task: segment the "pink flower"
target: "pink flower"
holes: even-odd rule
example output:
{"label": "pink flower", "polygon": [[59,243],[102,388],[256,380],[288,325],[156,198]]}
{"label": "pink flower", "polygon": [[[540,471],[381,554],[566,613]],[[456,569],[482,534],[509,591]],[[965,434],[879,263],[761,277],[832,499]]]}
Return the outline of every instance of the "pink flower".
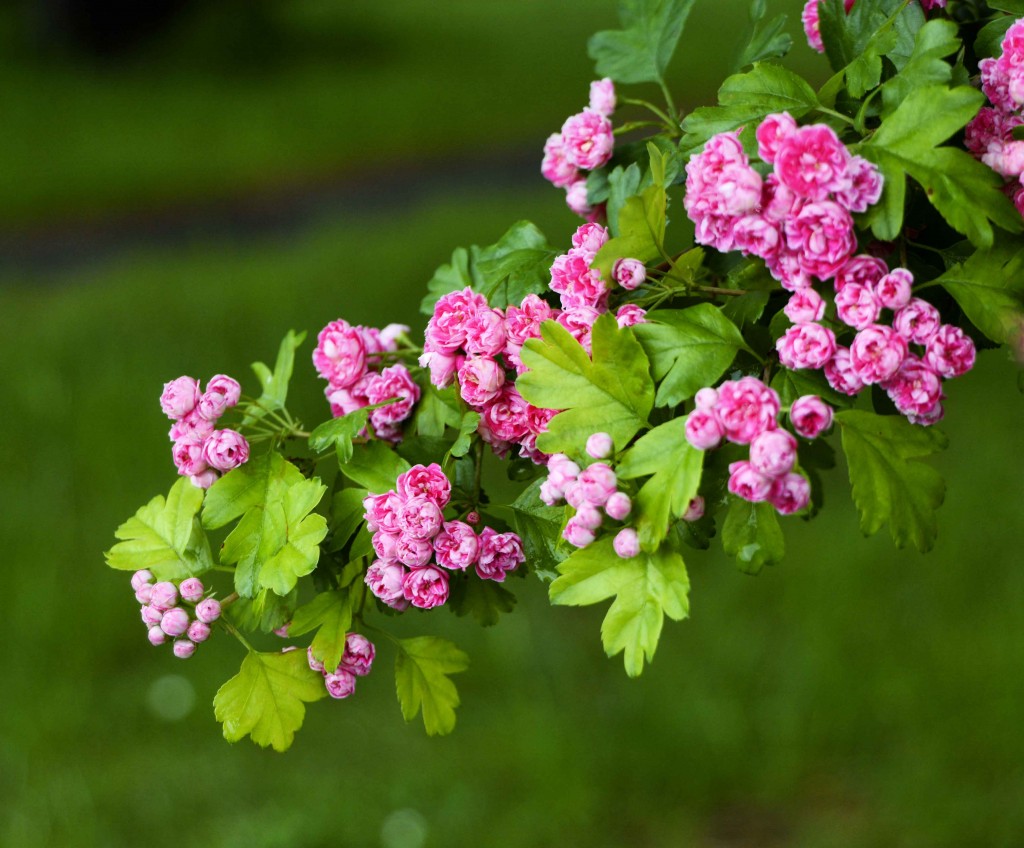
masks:
{"label": "pink flower", "polygon": [[171,420],[182,418],[193,410],[199,402],[201,394],[198,381],[188,376],[183,376],[164,384],[160,400],[160,404],[163,411]]}
{"label": "pink flower", "polygon": [[616,93],[613,81],[608,77],[591,82],[590,87],[589,108],[598,114],[608,117],[616,110]]}
{"label": "pink flower", "polygon": [[370,494],[363,500],[364,518],[370,531],[380,530],[392,534],[400,533],[399,514],[406,497],[392,490],[380,495]]}
{"label": "pink flower", "polygon": [[396,547],[400,534],[396,533],[389,533],[383,530],[377,530],[372,537],[372,546],[378,558],[385,562],[393,562],[397,560],[397,556]]}
{"label": "pink flower", "polygon": [[719,389],[719,402],[717,408],[717,414],[727,439],[738,444],[749,444],[757,434],[766,430],[775,428],[780,406],[778,394],[755,377],[744,377],[736,381],[726,381]]}
{"label": "pink flower", "polygon": [[195,577],[191,577],[182,581],[179,586],[179,591],[181,598],[190,603],[196,603],[202,599],[205,590],[201,581]]}
{"label": "pink flower", "polygon": [[548,472],[548,480],[555,486],[564,491],[568,486],[576,481],[580,472],[579,466],[563,454],[553,454],[549,459],[547,464]]}
{"label": "pink flower", "polygon": [[428,466],[416,465],[399,475],[396,481],[396,489],[401,498],[411,498],[420,495],[428,497],[441,509],[448,505],[451,493],[451,483],[438,463],[432,463]]}
{"label": "pink flower", "polygon": [[730,477],[728,483],[728,490],[739,497],[750,502],[760,502],[768,499],[773,483],[773,479],[756,470],[749,461],[740,461],[729,464]]}
{"label": "pink flower", "polygon": [[856,242],[853,232],[853,222],[848,211],[834,202],[825,200],[806,204],[795,217],[785,221],[785,232],[788,249],[798,254],[799,267],[807,273],[823,280],[833,276],[845,264],[856,248]]}
{"label": "pink flower", "polygon": [[769,500],[778,512],[785,515],[796,513],[806,508],[810,501],[810,485],[807,479],[795,472],[790,472],[775,480],[769,495]]}
{"label": "pink flower", "polygon": [[214,423],[202,417],[198,410],[194,410],[173,424],[169,432],[170,439],[174,442],[181,441],[187,441],[201,445],[215,429]]}
{"label": "pink flower", "polygon": [[770,164],[774,163],[780,144],[798,129],[794,119],[786,112],[768,115],[757,128],[756,135],[758,146],[758,156],[765,162]]}
{"label": "pink flower", "polygon": [[541,166],[541,174],[556,187],[565,188],[577,179],[578,173],[577,167],[566,158],[564,142],[561,133],[555,133],[548,138],[544,146],[544,155]]}
{"label": "pink flower", "polygon": [[193,486],[202,489],[209,489],[216,481],[220,475],[216,470],[211,469],[207,469],[197,474],[191,475],[188,477]]}
{"label": "pink flower", "polygon": [[458,371],[458,379],[462,398],[471,406],[478,408],[484,407],[497,396],[505,380],[504,372],[495,360],[490,358],[477,356],[478,357],[468,357]]}
{"label": "pink flower", "polygon": [[404,598],[417,608],[430,609],[443,604],[447,601],[449,593],[448,579],[445,573],[434,567],[429,566],[420,568],[414,568],[406,575],[403,585]]}
{"label": "pink flower", "polygon": [[834,390],[850,396],[858,394],[863,388],[864,384],[853,367],[850,356],[850,351],[847,347],[837,346],[834,356],[824,367],[824,373],[829,384]]}
{"label": "pink flower", "polygon": [[640,546],[638,534],[633,528],[623,528],[615,537],[613,541],[613,548],[615,552],[620,558],[627,559],[635,557],[640,554]]}
{"label": "pink flower", "polygon": [[869,385],[887,380],[895,374],[908,353],[906,340],[890,327],[879,325],[872,325],[858,332],[850,346],[850,362],[853,369],[863,383]]}
{"label": "pink flower", "polygon": [[816,395],[804,395],[793,401],[789,415],[790,421],[797,434],[807,439],[814,439],[831,426],[833,419],[833,409]]}
{"label": "pink flower", "polygon": [[187,612],[180,607],[174,607],[163,613],[160,622],[160,627],[166,635],[173,637],[178,637],[185,633],[189,624],[189,616]]}
{"label": "pink flower", "polygon": [[211,634],[211,629],[209,625],[201,621],[193,620],[190,624],[186,633],[189,640],[196,643],[201,643],[207,640]]}
{"label": "pink flower", "polygon": [[638,324],[646,323],[646,310],[635,304],[624,304],[616,311],[616,321],[620,329],[627,327],[634,326]]}
{"label": "pink flower", "polygon": [[[594,254],[609,240],[609,233],[606,227],[596,223],[587,223],[578,227],[571,240],[574,248],[580,248]],[[526,302],[524,299],[524,309]]]}
{"label": "pink flower", "polygon": [[513,532],[499,533],[486,526],[480,535],[479,555],[474,569],[480,578],[503,582],[507,573],[516,570],[525,559],[520,538]]}
{"label": "pink flower", "polygon": [[600,510],[594,505],[584,501],[578,508],[573,520],[581,526],[589,530],[596,532],[603,522],[603,518]]}
{"label": "pink flower", "polygon": [[568,118],[564,124],[561,131],[566,159],[575,166],[588,171],[601,167],[608,162],[612,155],[614,140],[612,124],[607,117],[592,111],[584,111]]}
{"label": "pink flower", "polygon": [[433,557],[433,546],[430,539],[416,539],[408,535],[403,534],[398,536],[395,545],[394,554],[396,559],[403,564],[411,568],[420,568],[427,565]]}
{"label": "pink flower", "polygon": [[313,363],[320,375],[336,388],[345,388],[350,386],[366,372],[366,351],[361,333],[345,321],[340,319],[331,322],[318,333],[317,346],[313,353]]}
{"label": "pink flower", "polygon": [[590,355],[591,352],[591,332],[594,323],[601,314],[599,310],[589,306],[576,306],[565,310],[558,315],[556,319]]}
{"label": "pink flower", "polygon": [[841,189],[837,189],[835,196],[837,201],[851,212],[862,213],[879,201],[883,189],[884,181],[882,175],[875,165],[860,156],[853,156],[850,160],[845,183]]}
{"label": "pink flower", "polygon": [[452,292],[441,297],[435,305],[433,314],[426,327],[424,352],[437,352],[445,354],[454,354],[463,344],[466,337],[466,324],[477,312],[489,308],[485,298],[468,287],[460,291]]}
{"label": "pink flower", "polygon": [[834,131],[825,124],[816,124],[799,128],[785,136],[779,143],[774,163],[775,172],[781,182],[798,195],[814,201],[825,201],[829,194],[844,187],[851,156]]}
{"label": "pink flower", "polygon": [[894,376],[884,383],[883,387],[897,409],[915,423],[930,423],[930,416],[938,409],[941,418],[941,401],[943,397],[940,377],[922,360],[912,354],[907,356]]}
{"label": "pink flower", "polygon": [[718,391],[711,387],[704,387],[697,391],[693,399],[696,409],[707,411],[712,411],[716,408],[719,398]]}
{"label": "pink flower", "polygon": [[604,506],[607,516],[615,521],[622,521],[630,514],[632,507],[632,503],[630,498],[625,492],[617,491],[609,497]]}
{"label": "pink flower", "polygon": [[593,529],[587,526],[585,522],[580,520],[578,516],[574,516],[567,521],[562,533],[562,537],[572,546],[578,548],[584,548],[593,543],[596,537]]}
{"label": "pink flower", "polygon": [[443,523],[443,528],[433,541],[435,556],[438,565],[450,570],[464,570],[475,563],[479,550],[479,540],[473,529],[469,524],[459,521],[448,521]]}
{"label": "pink flower", "polygon": [[142,621],[149,627],[159,624],[165,612],[149,604],[141,606],[140,613]]}
{"label": "pink flower", "polygon": [[689,414],[685,426],[685,432],[687,440],[693,447],[699,450],[710,450],[718,447],[725,433],[721,422],[713,411],[698,408]]}
{"label": "pink flower", "polygon": [[864,286],[857,283],[849,283],[836,292],[835,299],[838,317],[846,324],[857,329],[862,329],[876,322],[880,316],[882,305],[870,287]]}
{"label": "pink flower", "polygon": [[555,311],[543,300],[537,294],[530,294],[525,297],[520,307],[508,306],[505,315],[505,331],[507,343],[520,346],[529,338],[540,338],[540,326],[544,320],[548,320],[554,317]]}
{"label": "pink flower", "polygon": [[621,287],[627,290],[634,290],[640,287],[646,280],[646,266],[641,260],[630,258],[624,258],[616,261],[612,270],[612,276]]}
{"label": "pink flower", "polygon": [[[220,417],[224,410],[236,406],[241,396],[241,386],[237,381],[226,375],[216,375],[207,382],[206,391],[199,403],[199,411],[202,416],[211,419]],[[212,412],[218,409],[221,410],[212,417],[206,411]]]}
{"label": "pink flower", "polygon": [[519,441],[528,433],[528,405],[513,384],[506,383],[495,398],[483,411],[479,430],[483,438],[491,444],[499,444]]}
{"label": "pink flower", "polygon": [[147,633],[148,641],[154,646],[162,645],[166,640],[166,635],[158,625],[151,626]]}
{"label": "pink flower", "polygon": [[832,357],[837,349],[834,333],[829,329],[817,323],[810,322],[796,325],[787,330],[784,335],[777,340],[776,346],[781,364],[790,369],[821,369]]}
{"label": "pink flower", "polygon": [[152,582],[154,578],[152,572],[147,569],[143,569],[133,573],[131,580],[132,590],[137,591],[144,585],[146,585]]}
{"label": "pink flower", "polygon": [[196,645],[192,642],[186,639],[179,639],[174,641],[172,648],[173,653],[175,657],[183,659],[190,658],[194,653],[196,649]]}
{"label": "pink flower", "polygon": [[365,676],[370,673],[375,656],[375,645],[359,633],[351,632],[346,635],[346,641],[340,667],[357,676]]}
{"label": "pink flower", "polygon": [[406,574],[406,569],[396,562],[383,562],[378,560],[370,565],[365,576],[364,581],[376,597],[389,606],[399,609],[404,609],[407,604],[404,595],[404,582]]}
{"label": "pink flower", "polygon": [[607,464],[600,461],[589,466],[579,474],[578,480],[583,497],[586,501],[596,506],[603,506],[611,495],[617,490],[617,480],[614,470]]}
{"label": "pink flower", "polygon": [[372,376],[367,387],[367,397],[369,404],[374,405],[393,399],[397,400],[372,411],[370,415],[370,422],[379,438],[395,441],[401,436],[397,425],[409,417],[413,407],[420,397],[420,389],[413,380],[407,368],[401,364],[396,364],[383,369],[379,374]]}
{"label": "pink flower", "polygon": [[778,252],[782,237],[778,224],[762,214],[752,213],[746,215],[738,220],[732,230],[732,236],[735,248],[740,250],[746,255],[752,255],[767,259],[774,257]]}
{"label": "pink flower", "polygon": [[173,445],[172,452],[172,457],[179,475],[184,476],[197,475],[207,469],[207,462],[205,458],[203,445],[185,440],[180,440]]}
{"label": "pink flower", "polygon": [[403,533],[412,539],[423,540],[431,540],[439,531],[444,520],[440,509],[430,498],[421,495],[411,498],[404,503],[399,513],[398,522]]}
{"label": "pink flower", "polygon": [[914,278],[910,271],[904,268],[897,268],[880,279],[874,286],[874,294],[883,307],[894,311],[902,308],[909,303]]}
{"label": "pink flower", "polygon": [[893,319],[893,328],[905,339],[909,342],[926,345],[938,331],[941,324],[941,316],[937,309],[931,304],[919,298],[911,298],[907,305],[897,311]]}
{"label": "pink flower", "polygon": [[249,445],[245,438],[238,432],[230,429],[221,429],[214,432],[206,441],[203,448],[203,457],[208,465],[222,472],[227,472],[245,463],[249,457]]}
{"label": "pink flower", "polygon": [[812,287],[794,291],[783,311],[794,324],[799,324],[820,321],[825,311],[825,301]]}
{"label": "pink flower", "polygon": [[960,376],[970,371],[975,362],[976,350],[974,342],[958,327],[951,325],[942,325],[928,342],[924,358],[928,365],[941,376],[948,379]]}
{"label": "pink flower", "polygon": [[500,309],[481,309],[466,322],[466,339],[463,346],[467,354],[489,356],[493,357],[502,352],[506,344],[505,317]]}
{"label": "pink flower", "polygon": [[588,217],[595,209],[590,205],[587,188],[587,183],[585,179],[577,179],[566,188],[566,203],[569,209],[575,214],[581,217]]}
{"label": "pink flower", "polygon": [[136,590],[135,595],[136,600],[141,604],[145,605],[149,604],[152,596],[153,589],[154,587],[150,584],[143,584]]}
{"label": "pink flower", "polygon": [[607,302],[608,288],[600,272],[590,267],[594,256],[583,248],[573,248],[567,253],[556,257],[551,268],[550,288],[561,295],[562,308],[585,306],[600,308],[603,312]]}
{"label": "pink flower", "polygon": [[750,465],[757,471],[769,477],[777,477],[791,470],[796,461],[797,451],[797,441],[787,430],[779,429],[761,432],[750,444]]}
{"label": "pink flower", "polygon": [[372,379],[377,377],[376,372],[367,372],[348,388],[336,388],[329,384],[324,391],[331,408],[331,412],[334,417],[340,417],[367,406],[369,402],[366,396],[366,391]]}
{"label": "pink flower", "polygon": [[705,502],[703,496],[697,496],[691,500],[681,519],[687,522],[694,522],[699,520],[704,516],[705,510]]}
{"label": "pink flower", "polygon": [[206,624],[210,624],[217,620],[221,614],[221,606],[220,602],[213,598],[206,598],[198,603],[195,609],[196,618],[200,621]]}
{"label": "pink flower", "polygon": [[[819,12],[818,8],[819,0],[808,0],[804,7],[801,18],[808,43],[813,49],[820,53],[824,53],[824,46],[820,33]],[[854,4],[854,0],[844,0],[844,4],[847,14]]]}
{"label": "pink flower", "polygon": [[335,699],[344,699],[349,697],[354,693],[356,685],[356,679],[355,675],[344,669],[340,669],[332,673],[324,675],[324,680],[325,686],[330,696]]}
{"label": "pink flower", "polygon": [[614,444],[612,438],[608,433],[602,432],[597,432],[588,437],[585,447],[587,454],[594,459],[605,459],[613,453],[614,449]]}

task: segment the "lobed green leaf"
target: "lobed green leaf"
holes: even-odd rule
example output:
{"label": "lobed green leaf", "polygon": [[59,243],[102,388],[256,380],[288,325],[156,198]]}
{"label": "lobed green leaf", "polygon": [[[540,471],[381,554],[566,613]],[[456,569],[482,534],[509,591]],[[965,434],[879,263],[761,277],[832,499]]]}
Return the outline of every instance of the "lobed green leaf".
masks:
{"label": "lobed green leaf", "polygon": [[694,0],[620,0],[619,15],[623,30],[597,32],[588,43],[588,53],[595,62],[595,71],[598,77],[609,77],[619,83],[659,82],[663,80],[665,71],[678,43]]}
{"label": "lobed green leaf", "polygon": [[409,722],[421,711],[427,735],[444,735],[453,731],[456,720],[455,711],[460,702],[457,689],[448,676],[468,669],[468,656],[447,640],[432,635],[399,640],[395,668],[397,693],[404,719]]}

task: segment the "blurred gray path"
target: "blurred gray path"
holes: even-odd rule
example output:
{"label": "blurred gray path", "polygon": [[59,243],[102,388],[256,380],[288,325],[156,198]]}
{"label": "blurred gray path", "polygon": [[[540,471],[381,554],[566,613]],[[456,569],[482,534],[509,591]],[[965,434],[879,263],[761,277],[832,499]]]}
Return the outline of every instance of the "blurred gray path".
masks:
{"label": "blurred gray path", "polygon": [[176,204],[172,206],[81,220],[61,220],[20,228],[0,227],[0,285],[15,281],[21,273],[49,272],[72,270],[134,249],[161,248],[222,239],[238,241],[299,233],[323,222],[385,215],[407,204],[415,204],[443,194],[492,189],[501,190],[542,185],[539,150],[501,151],[485,158],[464,157],[400,162],[391,167],[382,162],[368,163],[364,172],[350,171],[297,183],[250,191],[222,199]]}

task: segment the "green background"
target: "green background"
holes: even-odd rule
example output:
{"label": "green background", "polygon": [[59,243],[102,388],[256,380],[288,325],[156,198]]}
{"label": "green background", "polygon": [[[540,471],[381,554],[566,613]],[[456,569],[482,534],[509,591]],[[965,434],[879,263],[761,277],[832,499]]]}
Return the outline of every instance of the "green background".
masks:
{"label": "green background", "polygon": [[[0,713],[0,845],[5,846],[509,846],[1013,846],[1024,840],[1024,558],[1021,554],[1021,412],[1015,367],[1000,350],[981,354],[977,371],[948,385],[949,451],[936,462],[949,480],[938,545],[928,556],[894,550],[887,536],[861,537],[841,467],[827,479],[827,507],[814,522],[786,519],[787,559],[755,579],[741,574],[718,552],[690,555],[692,619],[666,626],[655,663],[633,682],[599,650],[600,609],[550,609],[539,583],[514,581],[519,609],[489,631],[440,610],[404,616],[402,632],[445,634],[472,655],[471,669],[457,678],[463,703],[454,735],[434,740],[399,716],[387,647],[352,700],[313,704],[289,754],[223,743],[209,702],[243,657],[237,643],[220,633],[186,664],[148,645],[126,577],[103,567],[114,527],[175,479],[157,396],[163,382],[180,374],[233,373],[252,389],[249,361],[270,358],[288,328],[317,330],[330,319],[423,326],[415,310],[426,280],[457,244],[492,243],[515,219],[533,219],[556,245],[567,246],[576,221],[538,175],[519,184],[501,166],[532,151],[585,101],[591,73],[585,37],[616,22],[611,1],[329,3],[266,4],[251,22],[233,2],[195,10],[137,50],[104,62],[33,40],[16,4],[0,12],[0,162],[0,361],[4,362],[0,531],[4,542],[2,709]],[[703,1],[693,14],[671,74],[678,101],[706,103],[729,68],[745,18],[741,3]],[[276,228],[188,226],[241,208],[287,206],[293,196],[379,180],[388,192],[367,208],[317,207]],[[293,384],[295,411],[309,424],[326,414],[306,343]],[[826,73],[793,26],[801,4],[786,2],[797,44],[791,61],[818,80]]]}

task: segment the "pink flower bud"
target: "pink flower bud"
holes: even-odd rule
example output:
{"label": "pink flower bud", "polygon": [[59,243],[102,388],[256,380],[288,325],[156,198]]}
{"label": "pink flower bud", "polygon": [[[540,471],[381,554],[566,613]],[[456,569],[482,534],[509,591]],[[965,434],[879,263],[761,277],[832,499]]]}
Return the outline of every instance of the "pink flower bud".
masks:
{"label": "pink flower bud", "polygon": [[591,82],[590,87],[589,108],[601,115],[608,117],[616,110],[616,95],[614,82],[608,77]]}
{"label": "pink flower bud", "polygon": [[142,621],[149,627],[159,624],[165,612],[147,604],[142,606],[140,612]]}
{"label": "pink flower bud", "polygon": [[729,464],[730,477],[728,483],[729,491],[741,498],[750,502],[760,502],[768,499],[773,483],[773,479],[756,470],[749,461],[740,461]]}
{"label": "pink flower bud", "polygon": [[324,680],[327,691],[332,698],[339,699],[344,699],[350,696],[354,693],[356,684],[356,676],[343,668],[333,673],[325,675]]}
{"label": "pink flower bud", "polygon": [[618,259],[613,267],[612,276],[621,287],[627,290],[634,290],[640,287],[646,280],[646,265],[638,259],[628,258]]}
{"label": "pink flower bud", "polygon": [[588,502],[596,506],[602,506],[617,489],[617,479],[615,473],[609,465],[599,462],[591,465],[581,472],[578,479],[583,497]]}
{"label": "pink flower bud", "polygon": [[692,522],[700,520],[703,516],[705,512],[705,502],[703,497],[697,496],[691,500],[686,511],[682,517],[685,522]]}
{"label": "pink flower bud", "polygon": [[325,673],[325,667],[322,661],[316,658],[312,650],[311,644],[307,649],[307,656],[309,668],[314,671],[318,672]]}
{"label": "pink flower bud", "polygon": [[195,612],[197,619],[202,622],[208,624],[212,623],[220,617],[221,613],[221,605],[216,599],[210,598],[206,598],[198,603],[196,607]]}
{"label": "pink flower bud", "polygon": [[173,644],[173,653],[177,658],[186,659],[191,657],[194,653],[196,649],[196,643],[185,639],[177,639]]}
{"label": "pink flower bud", "polygon": [[447,601],[449,594],[449,582],[446,574],[433,566],[412,568],[406,576],[403,583],[404,598],[414,606],[423,609],[429,609],[442,605]]}
{"label": "pink flower bud", "polygon": [[197,474],[192,475],[188,478],[194,487],[206,490],[210,488],[216,481],[220,475],[216,470],[209,468]]}
{"label": "pink flower bud", "polygon": [[132,590],[137,591],[144,585],[151,583],[154,578],[152,573],[148,570],[141,570],[134,573],[131,579]]}
{"label": "pink flower bud", "polygon": [[709,450],[717,447],[721,442],[723,434],[723,428],[716,415],[712,410],[698,408],[689,414],[686,421],[685,430],[687,441],[695,448],[699,450]]}
{"label": "pink flower bud", "polygon": [[716,406],[718,402],[719,396],[718,392],[714,388],[706,387],[699,390],[694,397],[695,407],[700,410],[709,411],[713,410]]}
{"label": "pink flower bud", "polygon": [[178,602],[178,592],[174,584],[167,581],[163,581],[153,585],[151,596],[148,602],[158,609],[165,611],[175,607]]}
{"label": "pink flower bud", "polygon": [[617,491],[611,495],[605,504],[605,511],[608,516],[614,520],[620,521],[625,519],[631,511],[632,505],[630,497],[625,492]]}
{"label": "pink flower bud", "polygon": [[612,438],[608,433],[602,432],[591,434],[586,443],[586,451],[588,455],[595,459],[604,459],[611,455],[613,451],[613,442]]}
{"label": "pink flower bud", "polygon": [[791,424],[799,436],[809,439],[814,439],[831,426],[833,418],[833,411],[831,407],[815,395],[807,395],[796,399],[792,404],[789,415]]}
{"label": "pink flower bud", "polygon": [[467,524],[475,525],[479,523],[481,519],[479,513],[474,511],[470,511],[466,516],[465,520]]}
{"label": "pink flower bud", "polygon": [[776,477],[791,470],[796,460],[797,448],[797,441],[787,430],[778,429],[762,432],[750,443],[750,464],[757,471],[769,477]]}
{"label": "pink flower bud", "polygon": [[795,472],[790,472],[780,477],[773,483],[769,498],[769,500],[779,513],[786,515],[797,512],[805,508],[810,503],[810,485],[806,478]]}
{"label": "pink flower bud", "polygon": [[564,495],[566,502],[575,509],[579,509],[583,504],[587,502],[583,494],[583,489],[577,479],[567,486],[565,490]]}
{"label": "pink flower bud", "polygon": [[205,442],[203,448],[203,456],[207,464],[213,468],[225,472],[231,470],[245,463],[249,457],[249,446],[247,440],[239,433],[231,429],[222,429],[214,432]]}
{"label": "pink flower bud", "polygon": [[593,530],[589,529],[575,517],[568,520],[562,534],[564,539],[571,545],[577,548],[584,548],[590,545],[596,538]]}
{"label": "pink flower bud", "polygon": [[637,532],[632,528],[624,528],[615,537],[613,543],[613,547],[616,553],[620,558],[627,559],[635,557],[640,553],[640,545]]}
{"label": "pink flower bud", "polygon": [[151,601],[153,590],[153,586],[150,584],[143,584],[136,590],[135,594],[136,600],[141,604],[149,604]]}
{"label": "pink flower bud", "polygon": [[189,615],[183,608],[175,607],[164,612],[159,624],[160,628],[169,636],[176,637],[180,636],[187,631],[189,623]]}
{"label": "pink flower bud", "polygon": [[195,620],[190,623],[186,634],[189,639],[197,644],[205,641],[210,637],[211,629],[209,625],[199,620]]}
{"label": "pink flower bud", "polygon": [[191,577],[181,582],[179,586],[179,591],[182,598],[189,603],[196,603],[201,600],[205,590],[201,581],[195,577]]}
{"label": "pink flower bud", "polygon": [[577,523],[588,530],[595,531],[600,527],[603,520],[600,510],[595,506],[589,503],[584,503],[579,508],[576,513],[575,519]]}
{"label": "pink flower bud", "polygon": [[148,639],[151,644],[155,646],[163,644],[166,640],[167,636],[159,626],[160,625],[154,625],[148,629]]}
{"label": "pink flower bud", "polygon": [[355,632],[347,634],[344,652],[340,665],[346,670],[351,672],[357,676],[365,676],[370,673],[375,656],[375,646],[364,636]]}
{"label": "pink flower bud", "polygon": [[911,298],[914,278],[909,270],[902,268],[898,268],[881,278],[874,286],[873,290],[876,297],[883,307],[894,311],[902,308],[908,304]]}
{"label": "pink flower bud", "polygon": [[183,376],[165,384],[160,399],[161,408],[169,419],[178,419],[183,417],[193,410],[199,401],[201,394],[198,382],[191,377]]}

